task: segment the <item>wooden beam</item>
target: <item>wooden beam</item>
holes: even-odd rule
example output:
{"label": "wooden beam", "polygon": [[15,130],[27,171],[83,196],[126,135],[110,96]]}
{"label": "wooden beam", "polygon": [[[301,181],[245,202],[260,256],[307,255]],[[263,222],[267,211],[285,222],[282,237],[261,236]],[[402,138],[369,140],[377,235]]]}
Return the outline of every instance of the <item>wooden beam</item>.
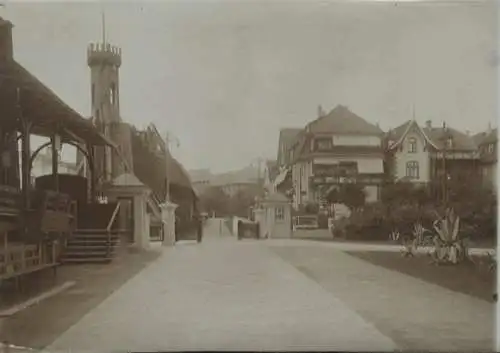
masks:
{"label": "wooden beam", "polygon": [[52,171],[53,187],[55,191],[59,191],[59,185],[58,166],[59,157],[58,148],[60,146],[57,146],[58,143],[57,138],[58,138],[56,134],[54,134],[51,139],[52,164]]}

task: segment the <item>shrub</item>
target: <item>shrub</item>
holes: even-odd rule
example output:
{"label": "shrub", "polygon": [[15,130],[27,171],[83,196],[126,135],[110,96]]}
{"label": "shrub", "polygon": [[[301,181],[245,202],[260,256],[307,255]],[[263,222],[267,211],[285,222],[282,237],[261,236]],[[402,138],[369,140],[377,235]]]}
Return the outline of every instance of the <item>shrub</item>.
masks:
{"label": "shrub", "polygon": [[438,219],[436,219],[433,226],[436,232],[434,239],[434,249],[432,256],[434,260],[437,264],[457,264],[469,258],[466,238],[459,234],[460,224],[460,217],[456,215],[453,209],[449,208],[443,217],[438,215]]}
{"label": "shrub", "polygon": [[402,254],[405,257],[413,257],[416,253],[419,247],[426,245],[425,234],[431,232],[427,228],[423,227],[422,224],[417,222],[413,226],[413,230],[411,236],[403,237],[402,240],[402,244],[404,247]]}
{"label": "shrub", "polygon": [[385,207],[381,204],[378,203],[374,204],[370,204],[361,209],[354,210],[351,215],[348,226],[346,228],[346,235],[348,239],[355,240],[387,240],[387,237],[391,229],[385,215]]}

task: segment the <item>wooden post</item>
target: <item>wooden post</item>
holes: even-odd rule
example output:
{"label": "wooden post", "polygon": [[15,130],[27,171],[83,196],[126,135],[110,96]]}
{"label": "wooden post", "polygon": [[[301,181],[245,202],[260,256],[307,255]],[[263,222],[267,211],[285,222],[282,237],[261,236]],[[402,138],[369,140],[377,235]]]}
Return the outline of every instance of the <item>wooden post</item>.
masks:
{"label": "wooden post", "polygon": [[30,197],[31,181],[30,158],[31,152],[30,141],[30,137],[31,123],[27,121],[23,118],[21,118],[22,122],[22,171],[22,183],[23,203],[25,208],[30,208]]}
{"label": "wooden post", "polygon": [[53,187],[55,191],[59,191],[59,184],[58,169],[58,165],[59,155],[58,150],[59,146],[56,145],[60,142],[58,142],[58,137],[54,134],[51,139],[52,164],[52,169]]}
{"label": "wooden post", "polygon": [[96,172],[97,170],[95,164],[95,151],[93,147],[89,144],[87,144],[88,157],[89,173],[88,177],[90,180],[89,190],[90,198],[89,202],[94,202],[96,194]]}

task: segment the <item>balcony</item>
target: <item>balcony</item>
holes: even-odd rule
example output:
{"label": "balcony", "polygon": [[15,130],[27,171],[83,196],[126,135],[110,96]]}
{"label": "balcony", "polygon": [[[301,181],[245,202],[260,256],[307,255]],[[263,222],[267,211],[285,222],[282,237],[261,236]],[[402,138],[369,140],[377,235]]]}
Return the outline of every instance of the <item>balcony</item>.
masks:
{"label": "balcony", "polygon": [[353,183],[367,185],[373,185],[380,184],[384,182],[385,178],[383,174],[359,174],[355,175],[339,176],[341,175],[334,176],[330,175],[330,176],[317,175],[310,177],[309,181],[311,186],[315,187],[321,185],[336,185],[349,183]]}

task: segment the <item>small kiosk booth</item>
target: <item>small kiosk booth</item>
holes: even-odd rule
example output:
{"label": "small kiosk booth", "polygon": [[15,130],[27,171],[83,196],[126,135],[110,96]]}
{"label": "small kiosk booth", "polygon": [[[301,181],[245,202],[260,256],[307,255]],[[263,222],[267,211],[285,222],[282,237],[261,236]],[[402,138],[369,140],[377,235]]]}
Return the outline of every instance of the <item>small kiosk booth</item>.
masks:
{"label": "small kiosk booth", "polygon": [[287,197],[280,193],[276,192],[267,196],[262,200],[260,209],[254,209],[255,220],[260,224],[261,233],[264,238],[292,238],[292,231],[291,204]]}

